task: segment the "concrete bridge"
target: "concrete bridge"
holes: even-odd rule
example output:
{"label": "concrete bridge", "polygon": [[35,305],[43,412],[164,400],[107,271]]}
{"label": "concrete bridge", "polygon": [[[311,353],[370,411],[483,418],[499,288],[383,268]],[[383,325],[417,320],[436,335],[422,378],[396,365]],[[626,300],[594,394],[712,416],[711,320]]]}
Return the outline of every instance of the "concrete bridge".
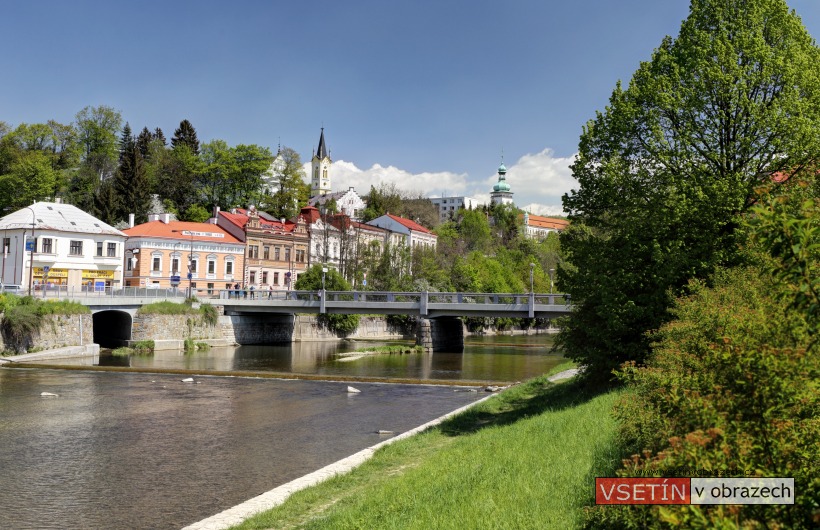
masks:
{"label": "concrete bridge", "polygon": [[[416,316],[419,320],[417,342],[432,351],[461,351],[463,347],[463,325],[459,317],[496,317],[552,319],[570,313],[569,296],[557,293],[453,293],[346,291],[261,291],[241,293],[231,290],[199,290],[194,295],[201,301],[222,307],[224,316],[250,317],[254,319],[285,326],[292,322],[294,314],[375,314]],[[180,303],[185,302],[185,291],[136,288],[94,292],[46,292],[46,298],[69,299],[83,304],[92,309],[96,343],[101,330],[114,342],[123,342],[131,339],[131,324],[138,308],[144,305],[164,300]]]}

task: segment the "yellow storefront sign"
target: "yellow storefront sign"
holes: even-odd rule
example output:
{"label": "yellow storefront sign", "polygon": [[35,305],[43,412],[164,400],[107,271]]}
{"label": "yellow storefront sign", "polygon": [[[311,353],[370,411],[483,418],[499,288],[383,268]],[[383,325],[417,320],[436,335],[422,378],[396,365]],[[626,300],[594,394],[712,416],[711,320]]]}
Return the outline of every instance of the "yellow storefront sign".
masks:
{"label": "yellow storefront sign", "polygon": [[114,271],[102,270],[82,270],[82,277],[85,279],[92,279],[96,278],[103,279],[114,279]]}
{"label": "yellow storefront sign", "polygon": [[[68,278],[68,271],[65,269],[53,269],[53,268],[49,270],[48,275],[51,278]],[[43,267],[34,267],[33,272],[34,276],[38,277],[42,277],[43,273]]]}

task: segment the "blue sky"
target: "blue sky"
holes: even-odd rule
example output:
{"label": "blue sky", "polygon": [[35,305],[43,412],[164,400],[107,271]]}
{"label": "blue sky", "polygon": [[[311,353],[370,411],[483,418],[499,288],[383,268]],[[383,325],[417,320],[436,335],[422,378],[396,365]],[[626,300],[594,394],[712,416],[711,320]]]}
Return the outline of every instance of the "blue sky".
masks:
{"label": "blue sky", "polygon": [[[0,119],[13,126],[55,119],[66,124],[85,106],[107,105],[119,110],[134,129],[161,127],[169,140],[182,118],[192,122],[202,142],[221,138],[230,144],[253,143],[276,149],[278,143],[294,148],[308,161],[323,125],[333,160],[333,189],[355,186],[362,194],[383,180],[411,192],[487,197],[503,154],[516,204],[543,213],[559,213],[561,195],[574,186],[568,170],[583,124],[605,106],[617,79],[628,81],[640,61],[647,60],[665,35],[675,35],[690,6],[688,0],[404,1],[145,1],[139,2],[42,0],[37,2],[0,1],[4,29],[0,33]],[[788,0],[813,36],[820,36],[820,1]]]}

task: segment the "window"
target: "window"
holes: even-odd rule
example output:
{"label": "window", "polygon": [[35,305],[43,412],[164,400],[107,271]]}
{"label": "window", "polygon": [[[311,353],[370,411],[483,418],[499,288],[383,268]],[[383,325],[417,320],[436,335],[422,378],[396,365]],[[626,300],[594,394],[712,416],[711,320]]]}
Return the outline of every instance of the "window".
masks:
{"label": "window", "polygon": [[100,257],[103,256],[103,247],[104,243],[102,242],[97,242],[96,245],[96,256]]}
{"label": "window", "polygon": [[44,238],[42,239],[42,243],[41,252],[44,253],[52,253],[52,239],[50,238]]}
{"label": "window", "polygon": [[284,257],[285,261],[290,261],[291,257],[291,249],[289,248],[285,248],[285,255]]}
{"label": "window", "polygon": [[8,251],[10,247],[10,238],[3,238],[3,247],[0,251],[5,254],[9,252]]}
{"label": "window", "polygon": [[126,271],[132,271],[133,267],[133,263],[136,261],[136,257],[134,257],[126,259]]}
{"label": "window", "polygon": [[259,252],[258,245],[252,245],[248,247],[248,258],[253,259],[258,259],[258,254]]}
{"label": "window", "polygon": [[194,273],[196,273],[198,268],[198,260],[199,259],[195,258],[190,261],[189,268],[189,272]]}
{"label": "window", "polygon": [[233,272],[233,265],[234,265],[233,261],[226,261],[225,267],[225,271],[226,275],[231,276],[232,276]]}
{"label": "window", "polygon": [[263,259],[267,260],[270,259],[270,247],[268,246],[264,246],[263,249]]}
{"label": "window", "polygon": [[273,275],[273,284],[278,285],[279,285],[279,272],[274,272]]}
{"label": "window", "polygon": [[180,269],[180,261],[179,257],[173,257],[171,261],[171,269],[173,273],[178,273]]}
{"label": "window", "polygon": [[208,272],[208,274],[215,274],[216,263],[215,260],[210,260],[210,258],[207,262]]}
{"label": "window", "polygon": [[279,248],[278,246],[274,248],[274,259],[275,261],[279,261],[280,259],[280,246]]}
{"label": "window", "polygon": [[72,256],[83,256],[83,248],[82,250],[83,242],[81,241],[70,240],[70,245],[69,254]]}
{"label": "window", "polygon": [[249,274],[249,283],[251,284],[255,284],[256,282],[256,273],[255,271],[251,271]]}
{"label": "window", "polygon": [[161,272],[161,257],[156,256],[152,258],[152,272]]}
{"label": "window", "polygon": [[268,273],[269,272],[266,271],[262,272],[262,282],[263,284],[267,284],[268,282]]}
{"label": "window", "polygon": [[305,261],[305,250],[301,249],[303,250],[297,250],[296,253],[296,261],[301,263]]}
{"label": "window", "polygon": [[110,257],[116,257],[116,243],[110,242],[107,245],[107,256]]}

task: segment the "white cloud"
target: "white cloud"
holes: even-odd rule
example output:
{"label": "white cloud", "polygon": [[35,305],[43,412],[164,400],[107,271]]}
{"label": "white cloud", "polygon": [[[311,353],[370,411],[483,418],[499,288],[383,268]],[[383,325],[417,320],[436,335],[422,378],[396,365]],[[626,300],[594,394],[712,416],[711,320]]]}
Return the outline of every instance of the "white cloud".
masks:
{"label": "white cloud", "polygon": [[[528,210],[535,214],[550,215],[557,215],[562,213],[561,196],[578,185],[571,173],[570,166],[575,159],[575,155],[568,157],[554,157],[551,149],[547,148],[537,154],[527,154],[523,156],[512,166],[507,167],[506,179],[514,195],[515,204],[522,209]],[[486,178],[484,184],[489,191],[497,181],[497,174]]]}
{"label": "white cloud", "polygon": [[[393,166],[383,166],[377,163],[365,170],[359,168],[353,163],[342,160],[332,162],[331,172],[332,186],[334,191],[343,191],[353,186],[360,195],[364,195],[369,192],[371,185],[378,187],[383,183],[394,184],[400,190],[412,193],[420,193],[430,196],[439,196],[444,193],[451,195],[463,194],[468,184],[466,174],[458,174],[451,172],[426,172],[414,174]],[[309,176],[311,172],[310,164],[305,164],[305,173]]]}
{"label": "white cloud", "polygon": [[[331,170],[332,187],[334,191],[342,191],[353,186],[360,195],[368,194],[371,185],[378,186],[383,183],[394,184],[398,189],[414,194],[420,192],[430,197],[467,195],[485,203],[489,203],[492,187],[497,181],[497,173],[482,179],[468,177],[467,173],[435,172],[412,173],[394,166],[375,164],[368,169],[361,169],[351,162],[340,160],[333,162]],[[514,201],[517,206],[538,215],[562,215],[561,196],[577,186],[569,168],[575,157],[554,157],[551,149],[547,148],[537,154],[526,154],[507,169],[506,178],[514,194]],[[310,163],[305,163],[304,168],[308,179],[311,172]]]}

